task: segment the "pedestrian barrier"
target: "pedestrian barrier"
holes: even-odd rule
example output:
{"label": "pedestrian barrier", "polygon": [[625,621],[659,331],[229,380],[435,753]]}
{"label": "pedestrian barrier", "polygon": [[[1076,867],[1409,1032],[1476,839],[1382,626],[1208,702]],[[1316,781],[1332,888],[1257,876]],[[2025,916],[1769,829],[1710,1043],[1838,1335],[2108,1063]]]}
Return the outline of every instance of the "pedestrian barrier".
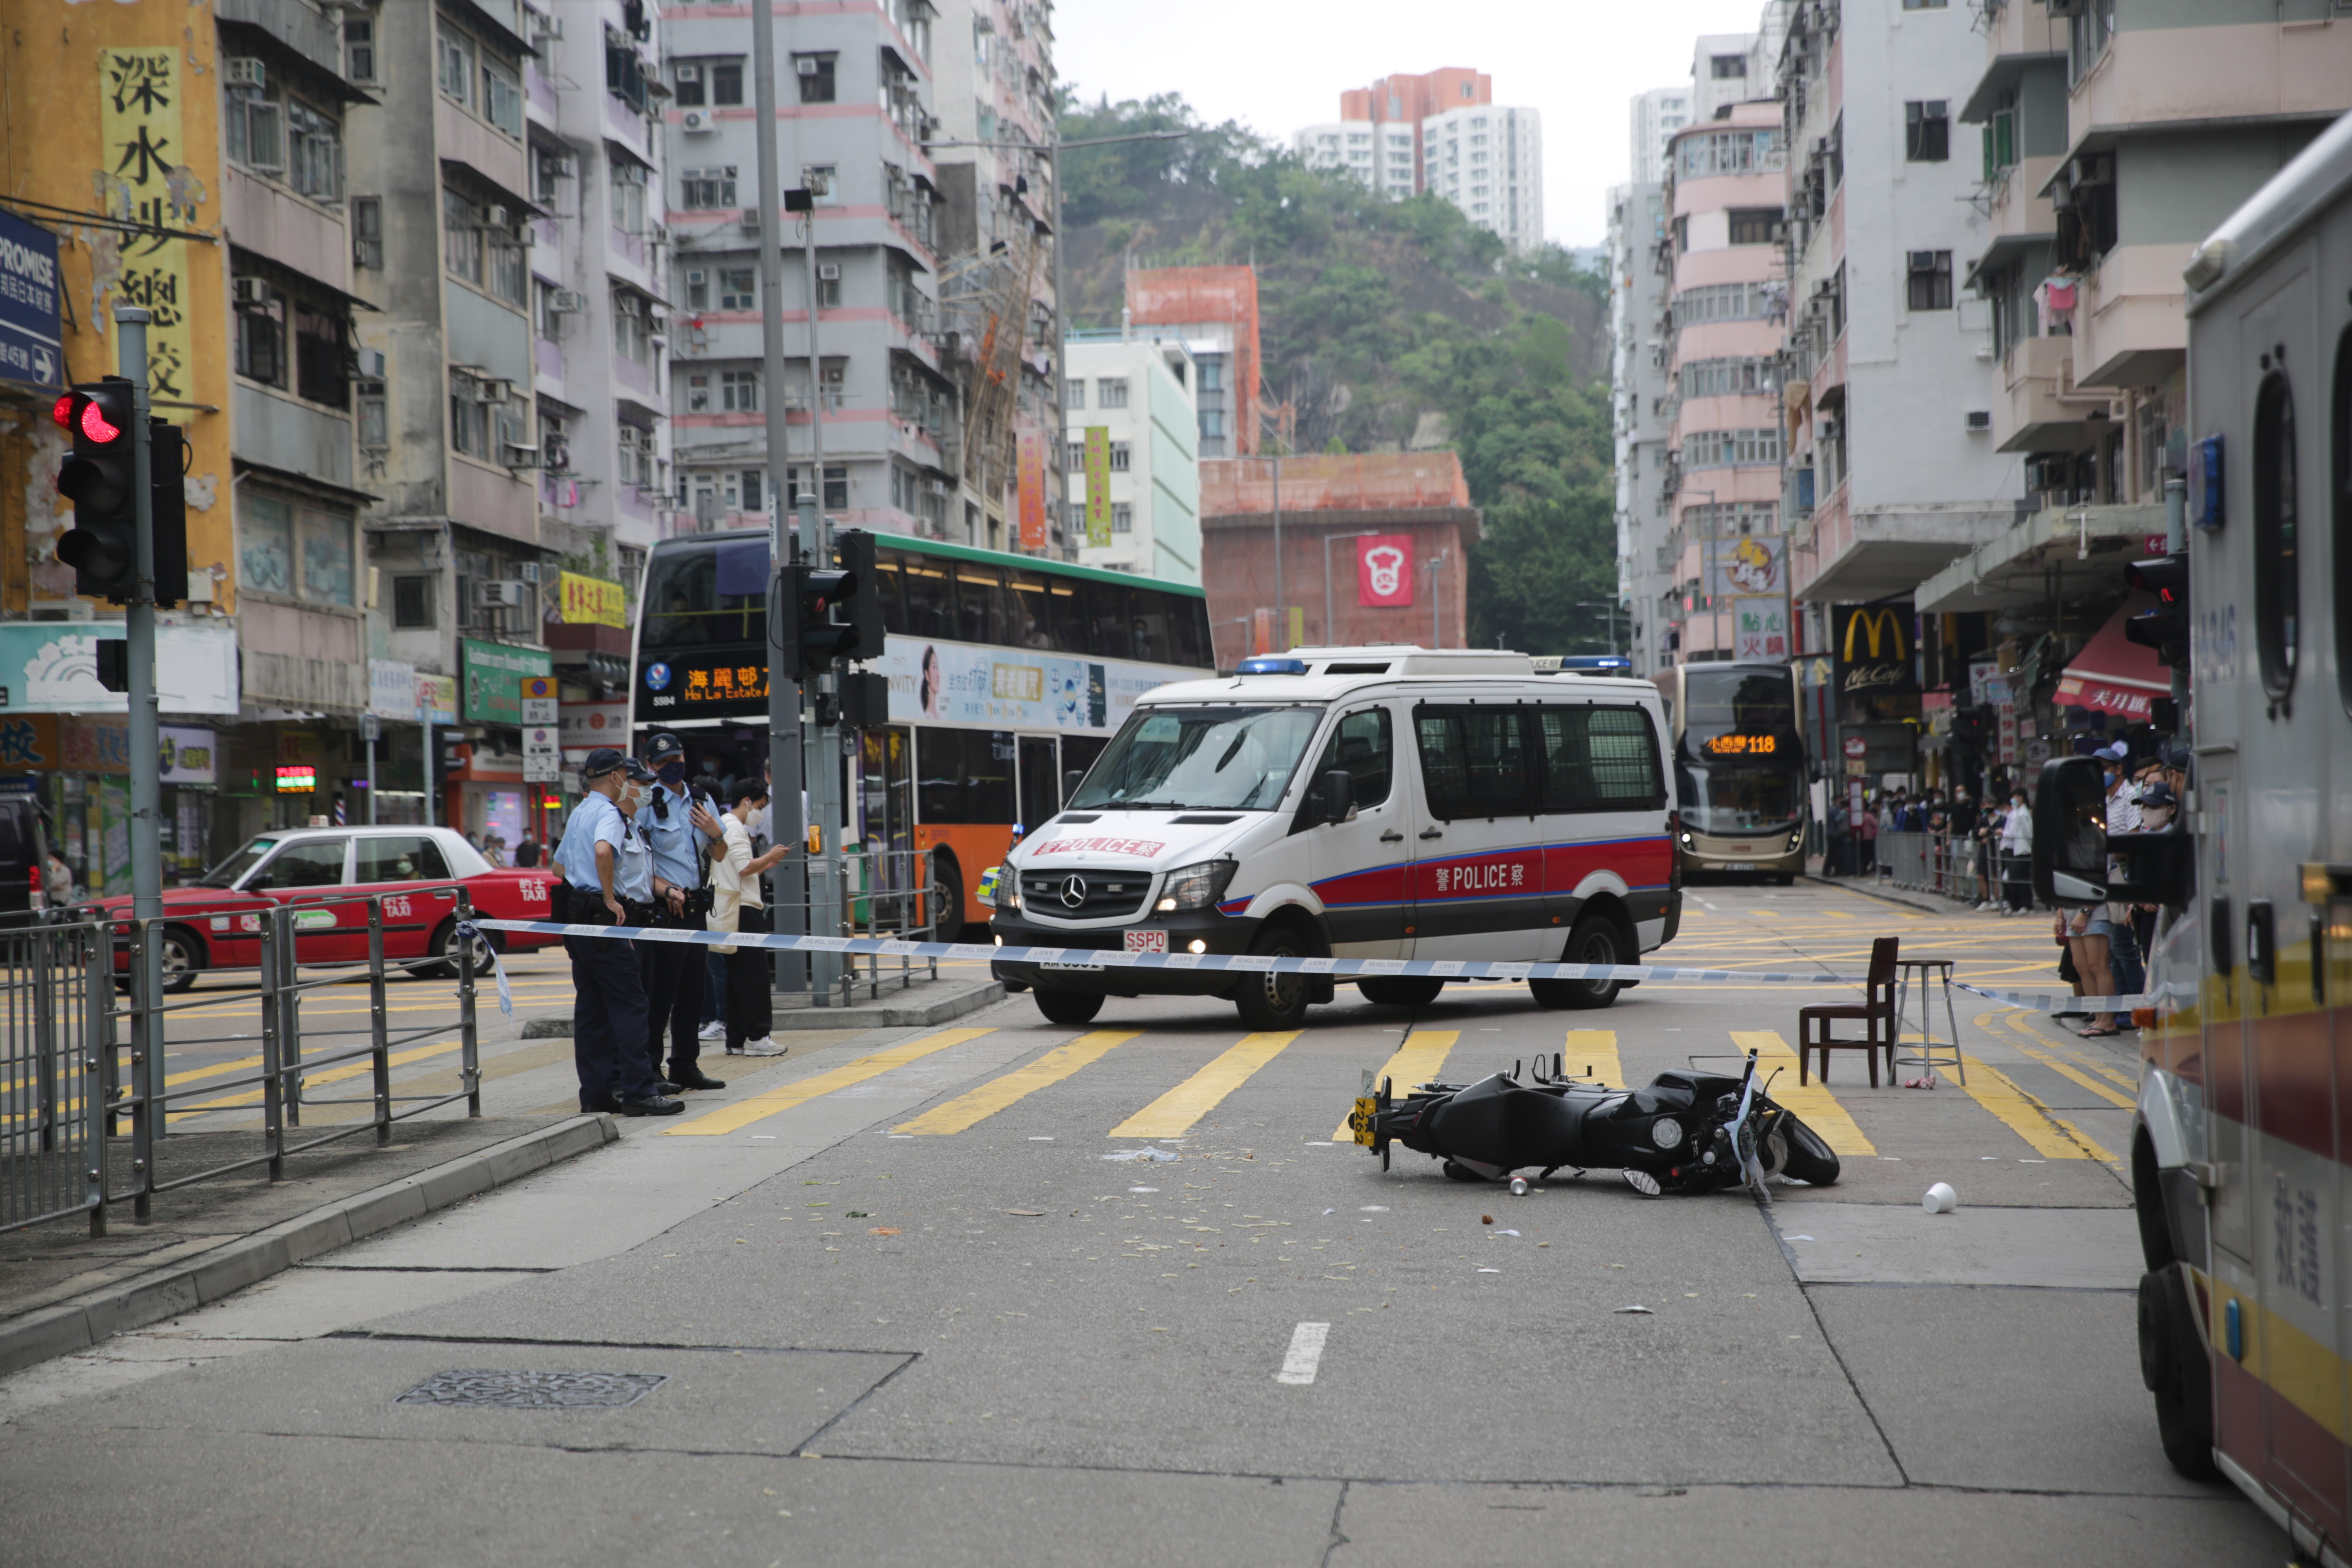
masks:
{"label": "pedestrian barrier", "polygon": [[[933,937],[946,916],[947,890],[935,875],[933,858],[928,850],[844,850],[837,858],[812,856],[806,861],[809,896],[805,900],[768,905],[771,921],[779,908],[801,910],[803,930],[813,934],[878,941]],[[778,994],[826,997],[819,1005],[850,1005],[862,987],[868,1001],[879,1001],[885,988],[905,990],[919,978],[937,980],[937,960],[899,952],[885,952],[860,949],[841,951],[842,971],[829,984],[818,986],[812,973],[807,984]],[[737,937],[709,933],[715,942],[742,944]]]}
{"label": "pedestrian barrier", "polygon": [[[151,959],[170,918],[55,919],[0,933],[0,1231],[89,1213],[91,1235],[106,1234],[110,1205],[130,1201],[136,1221],[146,1221],[154,1194],[266,1164],[271,1182],[284,1177],[286,1157],[372,1130],[379,1146],[389,1142],[394,1123],[463,1100],[471,1117],[481,1115],[474,975],[485,963],[494,965],[503,1005],[510,1011],[505,976],[461,887],[403,888],[397,891],[295,897],[245,917],[257,923],[260,956],[255,981],[164,1000]],[[406,1044],[451,1032],[446,1024],[397,1034],[391,1027],[386,983],[396,974],[440,967],[439,956],[394,961],[384,956],[386,900],[455,905],[460,1087],[449,1095],[394,1095],[391,1052]],[[155,1154],[169,1121],[194,1100],[217,1105],[225,1092],[258,1089],[262,1124],[257,1152],[161,1181]],[[261,1016],[260,1051],[249,1072],[207,1073],[174,1087],[165,1072],[166,1048],[246,1044],[247,1035],[181,1035],[168,1028],[170,1016],[257,997]],[[367,925],[366,960],[328,964],[300,963],[297,939],[320,911],[364,905]],[[369,992],[369,1022],[359,1028],[305,1028],[302,998],[321,987],[351,986],[363,979]],[[368,1064],[369,1092],[344,1099],[309,1094],[306,1074],[360,1061]],[[297,1141],[305,1107],[364,1106],[366,1117]],[[128,1143],[126,1172],[105,1155],[113,1140]]]}
{"label": "pedestrian barrier", "polygon": [[1999,896],[1997,874],[1989,876],[1979,843],[1971,836],[1955,839],[1946,835],[1925,832],[1881,832],[1877,838],[1878,877],[1899,888],[1935,893],[1973,905]]}

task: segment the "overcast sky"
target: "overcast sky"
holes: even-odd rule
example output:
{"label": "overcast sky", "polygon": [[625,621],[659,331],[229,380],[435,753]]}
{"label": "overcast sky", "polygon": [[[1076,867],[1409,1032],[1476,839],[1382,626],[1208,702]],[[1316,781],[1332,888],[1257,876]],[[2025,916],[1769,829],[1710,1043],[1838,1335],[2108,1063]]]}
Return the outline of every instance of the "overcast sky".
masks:
{"label": "overcast sky", "polygon": [[1114,100],[1176,90],[1212,123],[1232,118],[1285,143],[1293,130],[1337,118],[1339,92],[1389,76],[1456,66],[1488,72],[1497,103],[1536,108],[1543,118],[1546,226],[1549,237],[1568,246],[1597,246],[1606,234],[1605,191],[1629,174],[1628,100],[1643,90],[1687,81],[1694,40],[1699,34],[1752,31],[1763,8],[1760,0],[1187,0],[1181,5],[1139,4],[1137,0],[1055,0],[1057,70],[1088,100],[1107,92]]}

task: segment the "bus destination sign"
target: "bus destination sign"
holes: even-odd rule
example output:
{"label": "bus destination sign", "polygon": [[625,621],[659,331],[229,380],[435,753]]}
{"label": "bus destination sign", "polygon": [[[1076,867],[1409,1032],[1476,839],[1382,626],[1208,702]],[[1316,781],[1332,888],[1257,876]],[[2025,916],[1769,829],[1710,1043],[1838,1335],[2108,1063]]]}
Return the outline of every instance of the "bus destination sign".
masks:
{"label": "bus destination sign", "polygon": [[756,716],[766,712],[769,691],[768,668],[752,649],[735,649],[705,653],[682,651],[669,659],[648,662],[641,668],[636,707],[640,718]]}
{"label": "bus destination sign", "polygon": [[1769,755],[1777,753],[1779,738],[1773,734],[1754,734],[1727,733],[1711,737],[1703,742],[1702,749],[1706,754],[1714,756],[1754,755]]}

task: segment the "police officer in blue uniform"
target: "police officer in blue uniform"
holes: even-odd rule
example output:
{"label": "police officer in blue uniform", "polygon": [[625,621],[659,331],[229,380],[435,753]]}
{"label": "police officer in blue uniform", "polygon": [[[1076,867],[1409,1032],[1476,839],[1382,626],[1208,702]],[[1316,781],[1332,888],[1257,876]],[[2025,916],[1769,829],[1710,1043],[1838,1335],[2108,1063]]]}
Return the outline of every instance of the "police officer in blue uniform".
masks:
{"label": "police officer in blue uniform", "polygon": [[[587,797],[573,813],[554,860],[562,876],[554,918],[567,923],[643,925],[654,919],[651,852],[633,821],[639,796],[651,773],[617,749],[592,750],[580,773]],[[683,1111],[683,1101],[664,1095],[642,1052],[647,1007],[637,958],[630,942],[609,937],[566,936],[575,993],[574,1050],[583,1110],[662,1117]]]}
{"label": "police officer in blue uniform", "polygon": [[[686,789],[685,747],[676,734],[661,731],[648,738],[643,760],[654,776],[646,804],[636,813],[635,825],[650,847],[656,927],[701,931],[709,904],[704,864],[705,841],[722,837],[717,816]],[[648,1005],[646,1048],[651,1071],[677,1089],[717,1090],[726,1083],[702,1072],[698,1065],[700,1013],[707,973],[704,947],[680,942],[637,942],[640,973]],[[663,1070],[664,1035],[669,1039],[667,1071]]]}

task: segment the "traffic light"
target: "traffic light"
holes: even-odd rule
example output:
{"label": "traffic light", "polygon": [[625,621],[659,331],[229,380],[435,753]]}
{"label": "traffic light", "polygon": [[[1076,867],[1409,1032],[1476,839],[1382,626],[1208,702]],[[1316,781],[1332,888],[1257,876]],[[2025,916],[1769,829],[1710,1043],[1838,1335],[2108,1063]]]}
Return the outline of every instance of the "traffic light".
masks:
{"label": "traffic light", "polygon": [[[58,559],[74,567],[78,594],[127,605],[136,590],[137,520],[132,384],[127,378],[109,377],[100,382],[79,384],[55,401],[52,418],[72,435],[73,451],[58,472],[58,489],[75,504],[75,525],[57,543]],[[186,452],[180,427],[151,418],[151,519],[153,539],[154,601],[163,607],[176,605],[187,596],[184,474]]]}
{"label": "traffic light", "polygon": [[859,587],[855,573],[796,562],[792,567],[791,614],[796,625],[797,678],[804,682],[831,672],[835,659],[849,653],[856,639],[855,627],[833,620],[834,607],[852,598]]}
{"label": "traffic light", "polygon": [[876,538],[870,531],[852,530],[836,534],[836,560],[849,579],[841,605],[844,622],[850,629],[853,637],[840,649],[843,656],[861,662],[883,657],[886,633],[883,618]]}
{"label": "traffic light", "polygon": [[2178,668],[2189,661],[2190,616],[2188,556],[2184,553],[2142,560],[2131,563],[2126,574],[2131,586],[2158,595],[2158,605],[2127,619],[2124,629],[2128,641],[2153,648],[2162,663]]}
{"label": "traffic light", "polygon": [[77,594],[126,604],[133,595],[136,557],[136,528],[133,385],[127,378],[109,377],[98,383],[79,384],[55,402],[53,416],[72,437],[72,452],[58,473],[58,489],[74,502],[75,526],[57,542],[57,558],[75,568]]}
{"label": "traffic light", "polygon": [[1989,706],[1979,705],[1956,709],[1952,720],[1952,734],[1954,739],[1983,751],[1990,750],[1994,735],[1994,710]]}

